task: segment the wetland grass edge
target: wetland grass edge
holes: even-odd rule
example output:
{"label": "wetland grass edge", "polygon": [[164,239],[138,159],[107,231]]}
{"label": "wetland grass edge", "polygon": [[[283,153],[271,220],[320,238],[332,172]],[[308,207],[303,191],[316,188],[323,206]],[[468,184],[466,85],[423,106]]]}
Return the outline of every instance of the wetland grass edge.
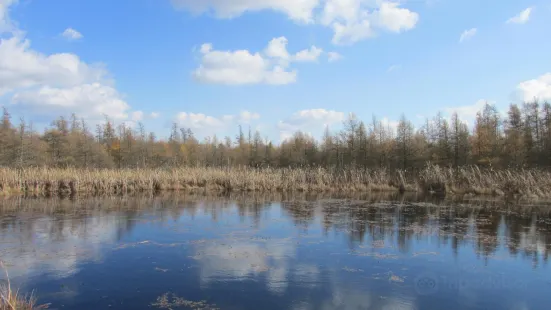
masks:
{"label": "wetland grass edge", "polygon": [[213,167],[185,167],[173,169],[111,169],[43,168],[0,168],[0,196],[27,194],[42,195],[74,195],[83,193],[97,195],[121,195],[149,191],[184,191],[201,190],[214,193],[245,192],[346,192],[352,193],[363,192],[417,192],[436,195],[471,196],[489,195],[522,197],[537,199],[551,198],[551,173],[543,170],[504,170],[480,169],[475,166],[459,168],[444,168],[434,165],[428,165],[415,173],[400,170],[391,172],[385,169],[360,169],[290,168],[257,168],[241,167],[235,168]]}

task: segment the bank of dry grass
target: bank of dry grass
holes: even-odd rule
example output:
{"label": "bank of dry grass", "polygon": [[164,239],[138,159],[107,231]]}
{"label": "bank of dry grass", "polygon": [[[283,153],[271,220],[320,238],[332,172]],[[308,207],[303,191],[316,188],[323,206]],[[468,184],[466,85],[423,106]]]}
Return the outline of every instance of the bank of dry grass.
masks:
{"label": "bank of dry grass", "polygon": [[284,169],[270,168],[256,169],[244,167],[240,168],[188,167],[173,169],[119,169],[115,170],[34,168],[22,169],[0,168],[0,194],[72,194],[85,193],[99,195],[124,194],[147,191],[174,191],[201,190],[212,192],[324,192],[332,191],[349,192],[387,191],[422,192],[437,194],[470,195],[513,195],[534,198],[551,198],[551,173],[540,170],[482,170],[476,167],[468,167],[456,169],[427,165],[423,170],[414,172],[399,171],[391,173],[385,169],[368,170],[362,169],[285,168]]}
{"label": "bank of dry grass", "polygon": [[47,304],[38,305],[37,300],[33,294],[27,295],[21,295],[18,290],[12,289],[11,283],[9,277],[9,275],[2,261],[0,261],[0,268],[3,269],[6,277],[5,281],[6,283],[0,285],[0,310],[30,310],[47,309],[49,305]]}

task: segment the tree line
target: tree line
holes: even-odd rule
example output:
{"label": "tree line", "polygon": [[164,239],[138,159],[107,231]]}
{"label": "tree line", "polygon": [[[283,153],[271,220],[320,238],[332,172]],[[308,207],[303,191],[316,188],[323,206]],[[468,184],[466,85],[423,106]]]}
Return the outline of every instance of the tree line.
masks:
{"label": "tree line", "polygon": [[261,136],[259,132],[245,131],[239,126],[237,136],[220,139],[216,136],[206,138],[199,142],[190,128],[181,128],[175,123],[172,127],[168,138],[160,139],[152,132],[147,132],[143,124],[139,122],[135,128],[122,124],[117,125],[108,118],[102,123],[90,129],[84,119],[79,119],[74,113],[70,118],[58,117],[42,133],[21,118],[16,125],[5,107],[0,124],[0,166],[11,167],[45,166],[52,167],[105,168],[150,168],[188,166],[205,166],[232,167],[236,166],[269,167],[319,166],[330,168],[364,168],[419,169],[429,162],[443,166],[457,167],[467,165],[501,168],[546,168],[551,166],[551,104],[534,101],[520,105],[511,104],[506,115],[502,116],[494,105],[487,104],[477,113],[473,128],[469,128],[455,112],[448,120],[441,112],[425,121],[418,129],[403,115],[395,128],[374,117],[371,121],[365,122],[350,114],[339,131],[333,132],[326,128],[322,138],[318,140],[300,130],[278,145]]}

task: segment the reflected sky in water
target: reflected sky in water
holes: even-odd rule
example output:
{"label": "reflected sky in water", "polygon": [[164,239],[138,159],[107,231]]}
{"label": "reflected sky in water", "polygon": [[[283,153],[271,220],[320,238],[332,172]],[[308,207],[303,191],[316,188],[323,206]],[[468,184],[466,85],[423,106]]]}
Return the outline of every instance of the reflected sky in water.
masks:
{"label": "reflected sky in water", "polygon": [[0,201],[0,258],[7,264],[11,279],[25,291],[36,290],[41,302],[50,302],[53,309],[150,309],[159,296],[168,293],[189,301],[206,301],[195,309],[432,309],[503,309],[518,310],[549,309],[549,293],[551,289],[551,268],[548,261],[551,248],[551,207],[543,205],[520,205],[489,201],[473,203],[408,201],[398,198],[329,199],[250,196],[223,198],[191,196],[94,198],[77,200],[11,199]]}

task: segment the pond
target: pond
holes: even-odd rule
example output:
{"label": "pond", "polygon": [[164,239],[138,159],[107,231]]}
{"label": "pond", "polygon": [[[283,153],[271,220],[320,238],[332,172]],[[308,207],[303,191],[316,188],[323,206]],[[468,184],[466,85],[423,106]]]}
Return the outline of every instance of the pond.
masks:
{"label": "pond", "polygon": [[41,303],[50,303],[50,309],[301,309],[383,309],[387,310],[434,309],[497,309],[523,310],[550,309],[551,269],[549,262],[551,247],[551,209],[548,205],[508,203],[496,201],[461,202],[447,201],[425,201],[381,197],[352,199],[309,197],[269,197],[253,194],[228,197],[165,195],[161,196],[64,199],[5,199],[0,202],[0,259],[4,261],[13,285],[20,286],[22,292],[35,291]]}

